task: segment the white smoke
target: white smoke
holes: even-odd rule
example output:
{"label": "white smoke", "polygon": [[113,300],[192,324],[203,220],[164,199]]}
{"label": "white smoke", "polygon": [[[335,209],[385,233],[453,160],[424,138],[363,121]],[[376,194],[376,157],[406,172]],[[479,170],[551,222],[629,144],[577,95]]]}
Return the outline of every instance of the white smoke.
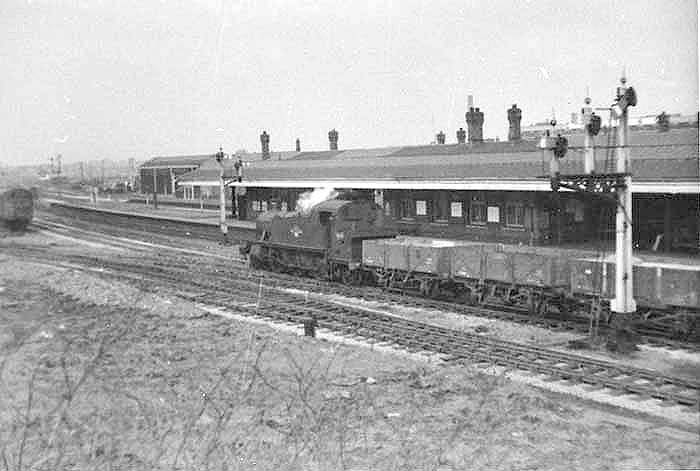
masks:
{"label": "white smoke", "polygon": [[304,214],[317,205],[323,202],[338,197],[338,192],[332,188],[316,188],[316,189],[301,194],[298,199],[296,209]]}

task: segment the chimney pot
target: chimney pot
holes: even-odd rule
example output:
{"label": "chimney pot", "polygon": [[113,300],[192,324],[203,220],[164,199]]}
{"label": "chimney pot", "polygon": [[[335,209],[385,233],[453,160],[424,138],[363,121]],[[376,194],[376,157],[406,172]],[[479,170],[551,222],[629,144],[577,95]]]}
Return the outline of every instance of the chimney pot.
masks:
{"label": "chimney pot", "polygon": [[517,106],[517,104],[513,104],[511,108],[507,112],[509,123],[509,128],[508,141],[517,141],[521,139],[521,127],[522,111]]}
{"label": "chimney pot", "polygon": [[445,144],[445,135],[443,131],[440,131],[436,136],[437,144]]}
{"label": "chimney pot", "polygon": [[333,129],[328,133],[329,140],[329,144],[330,150],[338,150],[338,135],[339,137],[337,130]]}
{"label": "chimney pot", "polygon": [[301,150],[300,140],[298,137],[296,140],[296,152],[300,152]]}
{"label": "chimney pot", "polygon": [[479,111],[479,107],[475,108],[472,108],[467,112],[465,116],[468,127],[468,139],[470,143],[479,142],[483,142],[483,131],[484,113]]}
{"label": "chimney pot", "polygon": [[456,134],[457,136],[457,140],[458,144],[465,144],[466,142],[466,131],[462,128],[460,127]]}
{"label": "chimney pot", "polygon": [[269,134],[265,131],[263,131],[263,132],[260,136],[261,145],[262,149],[262,159],[267,161],[270,157],[270,150],[269,146],[270,138]]}

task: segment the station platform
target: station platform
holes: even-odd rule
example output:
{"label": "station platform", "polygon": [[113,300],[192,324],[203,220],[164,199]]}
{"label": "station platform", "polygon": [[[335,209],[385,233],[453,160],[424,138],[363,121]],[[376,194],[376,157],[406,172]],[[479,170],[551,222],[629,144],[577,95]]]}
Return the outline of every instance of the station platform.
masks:
{"label": "station platform", "polygon": [[[159,219],[184,223],[218,227],[220,223],[218,210],[208,209],[199,209],[160,205],[158,209],[146,205],[142,203],[134,203],[124,199],[99,197],[95,203],[88,197],[70,195],[60,197],[42,198],[42,201],[48,204],[56,204],[126,216],[136,216],[154,219]],[[248,230],[254,230],[256,226],[254,221],[243,221],[231,218],[229,209],[229,216],[226,220],[227,227]]]}

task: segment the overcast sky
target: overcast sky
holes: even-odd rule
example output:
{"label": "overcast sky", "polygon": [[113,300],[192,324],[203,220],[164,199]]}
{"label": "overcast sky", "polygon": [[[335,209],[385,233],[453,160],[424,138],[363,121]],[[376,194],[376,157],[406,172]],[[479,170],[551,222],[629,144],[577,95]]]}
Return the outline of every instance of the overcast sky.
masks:
{"label": "overcast sky", "polygon": [[523,124],[549,119],[553,108],[561,121],[581,107],[587,85],[597,106],[610,104],[624,65],[639,96],[636,115],[665,112],[698,112],[698,3],[684,0],[478,1],[401,0],[385,1],[182,1],[116,0],[112,1],[0,0],[0,164],[45,163],[49,156],[61,153],[66,162],[93,159],[143,159],[157,155],[182,155],[215,152],[220,144],[227,152],[242,148],[259,152],[259,134],[264,128],[271,136],[272,151],[291,150],[298,136],[304,150],[328,149],[327,131],[334,127],[340,132],[340,148],[427,144],[442,129],[453,143],[456,129],[463,126],[468,94],[485,113],[485,137],[507,137],[506,109],[515,102],[523,109]]}

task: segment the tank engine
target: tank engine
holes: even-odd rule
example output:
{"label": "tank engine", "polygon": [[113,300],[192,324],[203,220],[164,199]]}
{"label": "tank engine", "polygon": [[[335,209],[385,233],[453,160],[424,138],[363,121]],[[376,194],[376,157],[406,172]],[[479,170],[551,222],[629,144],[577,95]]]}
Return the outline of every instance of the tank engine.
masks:
{"label": "tank engine", "polygon": [[29,190],[17,188],[6,191],[0,195],[0,222],[11,230],[24,230],[33,219],[34,209],[34,194]]}
{"label": "tank engine", "polygon": [[249,245],[249,257],[252,267],[297,274],[331,279],[348,283],[361,281],[362,244],[364,240],[395,237],[397,233],[392,224],[387,224],[381,207],[371,201],[358,200],[333,199],[322,202],[306,212],[284,212],[272,211],[259,216],[256,223],[258,239]]}

